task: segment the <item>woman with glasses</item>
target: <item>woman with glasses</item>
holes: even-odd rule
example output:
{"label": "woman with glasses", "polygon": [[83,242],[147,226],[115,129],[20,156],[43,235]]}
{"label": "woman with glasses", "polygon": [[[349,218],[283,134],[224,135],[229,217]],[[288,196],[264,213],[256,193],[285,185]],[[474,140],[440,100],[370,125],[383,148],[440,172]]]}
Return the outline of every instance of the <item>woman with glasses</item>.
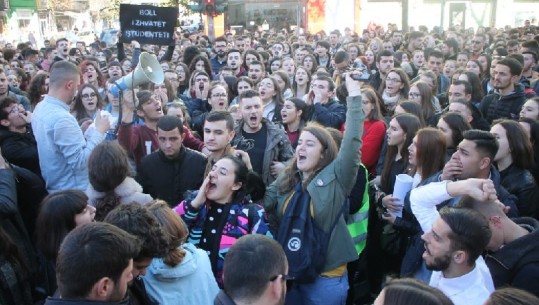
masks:
{"label": "woman with glasses", "polygon": [[176,73],[178,77],[179,87],[177,88],[177,92],[178,96],[187,94],[189,88],[189,84],[190,74],[189,69],[186,64],[182,62],[178,62],[174,70]]}
{"label": "woman with glasses", "polygon": [[72,108],[71,112],[74,117],[80,122],[86,119],[94,120],[96,115],[97,111],[104,108],[105,104],[98,91],[97,88],[90,84],[84,84],[78,89],[78,93],[75,98],[75,102],[72,104]]}
{"label": "woman with glasses", "polygon": [[204,102],[204,106],[199,108],[192,113],[191,118],[191,124],[193,131],[197,132],[199,135],[203,136],[204,134],[203,130],[205,118],[207,114],[212,111],[227,111],[229,106],[228,99],[228,93],[226,87],[220,83],[216,83],[211,86],[208,92],[208,98],[207,102]]}
{"label": "woman with glasses", "polygon": [[382,95],[382,99],[389,113],[393,113],[396,106],[403,101],[407,100],[409,88],[410,88],[408,75],[401,69],[392,69],[388,72],[387,76],[383,82],[382,87],[386,89],[384,89]]}
{"label": "woman with glasses", "polygon": [[241,158],[229,155],[224,156],[214,164],[198,191],[192,192],[173,210],[180,215],[187,225],[189,232],[188,242],[206,251],[210,259],[212,271],[219,287],[223,289],[223,265],[228,249],[242,236],[249,234],[257,234],[270,235],[269,229],[265,222],[265,213],[262,207],[252,203],[258,201],[263,197],[265,190],[264,184],[259,176],[251,170],[251,166],[248,156],[245,152]]}

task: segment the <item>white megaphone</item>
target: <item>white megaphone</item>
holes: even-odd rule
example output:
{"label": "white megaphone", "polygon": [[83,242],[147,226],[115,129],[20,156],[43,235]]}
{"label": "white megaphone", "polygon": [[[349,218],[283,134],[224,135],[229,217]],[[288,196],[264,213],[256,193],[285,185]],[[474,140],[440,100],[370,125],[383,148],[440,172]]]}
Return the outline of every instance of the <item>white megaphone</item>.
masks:
{"label": "white megaphone", "polygon": [[123,77],[117,80],[114,85],[110,89],[111,94],[116,97],[118,97],[120,92],[121,91],[134,88],[139,85],[149,82],[160,84],[164,82],[164,73],[162,67],[154,56],[146,52],[142,52],[139,58],[139,62],[135,70]]}

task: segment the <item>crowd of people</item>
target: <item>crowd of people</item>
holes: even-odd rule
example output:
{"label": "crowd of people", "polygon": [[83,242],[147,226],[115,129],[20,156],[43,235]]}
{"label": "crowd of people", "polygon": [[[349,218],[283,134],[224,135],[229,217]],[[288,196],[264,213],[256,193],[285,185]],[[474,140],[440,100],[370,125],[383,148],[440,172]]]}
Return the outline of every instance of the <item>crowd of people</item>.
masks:
{"label": "crowd of people", "polygon": [[[211,40],[202,33],[177,33],[168,47],[137,43],[109,45],[46,39],[41,50],[29,42],[7,43],[0,54],[0,304],[238,304],[369,304],[384,305],[439,304],[474,305],[539,304],[539,28],[528,23],[519,28],[429,29],[422,27],[401,32],[394,23],[385,27],[372,24],[359,35],[351,30],[311,33],[286,29],[237,34],[230,32]],[[163,69],[164,83],[145,83],[117,94],[119,79],[136,70],[144,53],[155,57]],[[396,192],[406,176],[411,182],[410,190]]]}

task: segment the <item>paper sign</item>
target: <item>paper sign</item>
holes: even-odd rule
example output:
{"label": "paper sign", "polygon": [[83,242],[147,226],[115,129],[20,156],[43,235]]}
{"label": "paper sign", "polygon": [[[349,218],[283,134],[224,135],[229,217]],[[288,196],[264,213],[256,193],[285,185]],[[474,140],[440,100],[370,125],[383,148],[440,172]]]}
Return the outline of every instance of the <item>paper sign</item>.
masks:
{"label": "paper sign", "polygon": [[[398,204],[402,206],[404,205],[404,200],[406,195],[412,188],[413,183],[413,179],[411,176],[404,174],[401,174],[397,175],[394,187],[393,196],[394,197],[398,198]],[[394,213],[394,215],[398,217],[402,217],[402,207],[399,211]]]}
{"label": "paper sign", "polygon": [[177,22],[178,14],[178,7],[158,7],[150,5],[142,5],[120,4],[120,24],[122,36],[120,42],[127,43],[135,40],[143,44],[168,45],[174,41],[174,30]]}

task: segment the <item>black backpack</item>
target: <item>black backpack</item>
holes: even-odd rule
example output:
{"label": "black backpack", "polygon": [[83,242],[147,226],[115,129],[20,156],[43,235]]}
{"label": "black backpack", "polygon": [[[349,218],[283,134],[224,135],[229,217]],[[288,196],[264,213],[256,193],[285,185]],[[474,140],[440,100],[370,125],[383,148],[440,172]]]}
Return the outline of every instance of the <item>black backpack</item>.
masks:
{"label": "black backpack", "polygon": [[302,284],[313,283],[321,272],[326,260],[326,255],[331,234],[346,206],[344,204],[330,228],[330,231],[326,233],[318,226],[311,215],[310,209],[311,203],[311,198],[308,192],[303,190],[300,182],[295,187],[295,191],[287,206],[280,224],[276,239],[280,243],[284,250],[288,260],[289,269],[288,274],[296,282]]}

